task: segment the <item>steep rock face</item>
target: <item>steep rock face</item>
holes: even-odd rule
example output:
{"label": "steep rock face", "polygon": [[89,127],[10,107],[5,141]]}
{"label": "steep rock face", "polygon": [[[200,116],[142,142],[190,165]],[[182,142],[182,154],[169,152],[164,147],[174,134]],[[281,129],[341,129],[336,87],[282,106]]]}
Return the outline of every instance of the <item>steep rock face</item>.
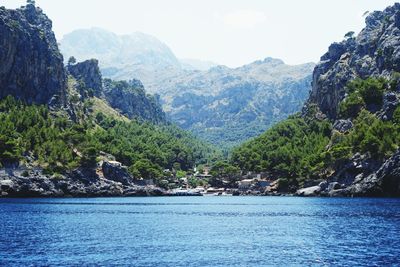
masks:
{"label": "steep rock face", "polygon": [[336,118],[338,110],[338,105],[345,96],[345,87],[348,82],[356,77],[365,78],[372,76],[387,76],[394,71],[400,71],[400,4],[397,3],[392,6],[387,8],[383,11],[376,11],[370,14],[366,19],[366,26],[356,38],[351,37],[339,43],[335,43],[330,46],[328,52],[320,58],[321,60],[314,70],[312,86],[312,91],[309,102],[317,104],[322,112],[332,119]]}
{"label": "steep rock face", "polygon": [[[135,181],[131,179],[126,179],[127,175],[123,172],[112,172],[111,178],[109,173],[102,175],[102,171],[89,168],[80,168],[61,176],[55,177],[51,177],[44,175],[40,169],[29,172],[29,178],[22,175],[24,169],[10,169],[6,171],[0,169],[0,197],[80,197],[96,197],[119,196],[155,196],[168,195],[169,193],[163,189],[152,185],[140,185],[140,181]],[[109,164],[108,169],[113,168],[119,169],[121,167],[114,167]]]}
{"label": "steep rock face", "polygon": [[121,165],[121,163],[114,161],[104,161],[102,165],[102,170],[103,174],[106,179],[122,183],[122,184],[127,185],[131,183],[133,179],[133,177],[129,174],[127,169],[126,167]]}
{"label": "steep rock face", "polygon": [[36,8],[32,3],[26,6],[15,10],[9,10],[0,6],[0,98],[10,95],[30,103],[36,103],[45,104],[51,101],[53,104],[55,99],[59,103],[65,103],[66,74],[63,64],[63,58],[59,51],[55,37],[52,31],[52,23],[40,8]]}
{"label": "steep rock face", "polygon": [[375,172],[365,177],[361,177],[354,182],[351,186],[342,191],[344,195],[379,196],[385,196],[396,197],[400,196],[400,152],[397,152],[390,158]]}
{"label": "steep rock face", "polygon": [[142,84],[139,80],[123,81],[114,81],[110,79],[102,79],[102,77],[97,59],[86,60],[86,61],[74,64],[70,64],[67,66],[69,74],[77,81],[76,89],[80,92],[81,96],[89,96],[93,95],[99,98],[105,99],[110,106],[130,118],[136,118],[157,123],[165,122],[165,115],[158,100],[157,96],[147,95]]}
{"label": "steep rock face", "polygon": [[147,95],[141,82],[137,80],[125,81],[115,81],[108,79],[104,79],[103,87],[105,98],[112,107],[121,111],[125,115],[130,118],[137,118],[157,123],[165,122],[165,114],[160,106],[158,96]]}
{"label": "steep rock face", "polygon": [[[366,26],[357,37],[351,37],[350,33],[346,34],[347,39],[339,43],[332,44],[326,54],[321,57],[321,61],[316,67],[313,74],[312,92],[308,101],[303,110],[303,115],[316,104],[321,112],[317,115],[327,116],[333,123],[333,132],[331,138],[331,144],[326,148],[330,150],[334,136],[345,136],[346,134],[362,132],[362,129],[356,127],[357,118],[343,113],[338,114],[338,109],[341,103],[347,99],[346,84],[356,78],[383,77],[393,81],[397,80],[395,73],[400,71],[400,4],[396,3],[382,11],[375,11],[366,18]],[[352,152],[337,164],[325,183],[330,185],[326,187],[320,186],[320,190],[313,192],[314,195],[341,196],[400,196],[400,151],[395,152],[389,159],[390,154],[380,157],[374,156],[372,152],[377,149],[372,148],[362,151],[352,146]],[[382,97],[381,105],[366,105],[365,109],[378,119],[396,126],[393,120],[394,112],[399,105],[399,86],[391,82],[390,90],[382,91],[382,96],[372,95],[379,101],[378,97]],[[313,189],[307,188],[296,193],[300,195]],[[368,142],[368,136],[363,136],[361,142]],[[355,112],[357,116],[361,114],[360,110]],[[379,90],[372,87],[370,89]],[[392,131],[397,131],[394,127]],[[398,148],[397,144],[393,147]]]}
{"label": "steep rock face", "polygon": [[94,59],[90,59],[79,63],[66,66],[69,72],[76,80],[84,83],[86,89],[93,90],[93,94],[98,97],[102,97],[102,76],[98,64],[98,60]]}
{"label": "steep rock face", "polygon": [[379,164],[368,159],[364,159],[359,155],[355,155],[352,162],[343,168],[343,170],[337,176],[335,181],[323,181],[317,186],[308,187],[297,190],[296,195],[303,196],[315,196],[319,195],[326,196],[357,196],[380,197],[400,197],[400,151],[397,151],[393,156],[388,159],[379,167]]}

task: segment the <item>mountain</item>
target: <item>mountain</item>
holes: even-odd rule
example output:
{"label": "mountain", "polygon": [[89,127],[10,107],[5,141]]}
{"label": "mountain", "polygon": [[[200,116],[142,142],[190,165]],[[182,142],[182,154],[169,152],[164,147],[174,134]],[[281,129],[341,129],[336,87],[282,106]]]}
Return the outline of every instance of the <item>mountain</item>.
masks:
{"label": "mountain", "polygon": [[116,80],[126,80],[137,79],[141,81],[149,92],[153,93],[157,92],[152,86],[154,82],[165,77],[170,77],[170,74],[182,70],[181,63],[167,46],[153,36],[138,32],[127,35],[118,35],[108,31],[98,28],[92,28],[73,31],[62,38],[60,48],[63,55],[67,58],[74,56],[78,61],[82,61],[94,58],[99,60],[100,67],[104,76]]}
{"label": "mountain", "polygon": [[61,50],[63,54],[70,55],[74,55],[79,61],[91,58],[101,59],[102,66],[124,67],[137,64],[158,67],[174,66],[180,69],[180,62],[168,47],[153,36],[138,32],[127,35],[117,35],[99,28],[93,28],[86,30],[77,30],[64,36],[61,42]]}
{"label": "mountain", "polygon": [[51,29],[52,23],[41,9],[36,9],[32,4],[25,7],[14,10],[8,10],[0,6],[0,63],[0,83],[1,87],[0,94],[0,99],[8,95],[12,95],[17,98],[30,103],[46,104],[50,102],[65,103],[66,74],[63,64],[63,58],[58,48],[55,36]]}
{"label": "mountain", "polygon": [[206,71],[213,67],[215,67],[219,65],[215,63],[210,61],[206,61],[194,59],[180,59],[181,64],[183,69],[191,70],[195,70]]}
{"label": "mountain", "polygon": [[123,115],[131,119],[136,119],[148,121],[155,123],[166,123],[166,116],[162,109],[157,96],[147,94],[142,84],[139,80],[121,81],[116,81],[109,79],[103,79],[96,59],[92,59],[74,64],[68,64],[67,69],[70,74],[78,83],[78,90],[83,99],[88,96],[94,96],[105,100],[110,106],[118,111]]}
{"label": "mountain", "polygon": [[[287,65],[279,59],[268,58],[237,68],[229,68],[225,66],[216,66],[212,63],[189,60],[179,61],[163,43],[148,35],[136,33],[126,36],[120,36],[97,28],[88,30],[78,30],[66,35],[61,42],[61,48],[65,57],[74,56],[80,60],[95,57],[99,59],[101,71],[105,77],[124,80],[137,79],[143,82],[144,86],[149,92],[159,94],[162,105],[169,118],[183,128],[189,130],[200,137],[222,147],[231,147],[259,134],[274,123],[283,119],[299,110],[308,96],[310,89],[311,75],[314,64],[310,63],[294,66]],[[138,40],[131,45],[128,41],[132,39]]]}
{"label": "mountain", "polygon": [[389,77],[392,73],[400,70],[400,55],[399,36],[400,17],[397,12],[398,6],[397,4],[381,12],[374,12],[365,19],[366,26],[357,37],[349,37],[352,33],[347,34],[346,39],[339,43],[333,43],[329,48],[327,53],[321,57],[321,61],[316,67],[313,74],[313,82],[312,91],[310,99],[310,103],[316,103],[322,112],[330,118],[334,119],[337,117],[339,104],[346,96],[346,84],[351,80],[358,78],[364,79],[373,76]]}
{"label": "mountain", "polygon": [[316,66],[313,73],[312,91],[309,98],[303,108],[302,112],[276,125],[260,136],[238,147],[232,154],[231,163],[245,171],[265,172],[271,178],[277,179],[275,186],[265,193],[270,194],[275,190],[295,193],[299,195],[348,196],[400,196],[400,41],[400,4],[396,3],[382,11],[375,11],[366,17],[366,26],[355,38],[352,32],[347,33],[342,42],[332,44]]}
{"label": "mountain", "polygon": [[299,110],[308,96],[311,82],[311,72],[315,64],[311,63],[294,66],[287,65],[279,59],[267,58],[265,60],[259,61],[234,69],[223,66],[214,67],[207,71],[195,71],[163,82],[164,108],[170,118],[182,127],[211,142],[220,146],[231,147],[259,134],[264,131],[274,123],[283,119]]}
{"label": "mountain", "polygon": [[0,197],[111,196],[157,195],[167,194],[165,190],[176,181],[174,173],[179,171],[183,176],[197,164],[206,162],[209,157],[218,156],[218,151],[179,128],[166,122],[164,113],[161,108],[157,96],[148,95],[140,81],[134,80],[120,82],[102,78],[97,59],[92,59],[77,63],[72,60],[65,67],[51,28],[51,22],[39,7],[35,7],[34,1],[30,1],[26,6],[15,10],[0,8],[0,78]]}

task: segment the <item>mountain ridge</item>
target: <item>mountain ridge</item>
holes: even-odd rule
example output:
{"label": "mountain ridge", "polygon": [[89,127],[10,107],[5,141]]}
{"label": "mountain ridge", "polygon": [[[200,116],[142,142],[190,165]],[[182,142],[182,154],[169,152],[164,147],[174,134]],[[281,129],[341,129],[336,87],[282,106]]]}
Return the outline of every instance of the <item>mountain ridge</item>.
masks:
{"label": "mountain ridge", "polygon": [[[281,60],[268,57],[233,69],[223,65],[211,66],[205,70],[187,69],[173,62],[167,66],[156,64],[140,63],[137,59],[126,57],[123,63],[125,68],[120,68],[121,62],[114,63],[106,57],[102,60],[102,55],[98,54],[103,76],[116,79],[140,79],[147,91],[160,95],[160,100],[168,118],[185,129],[206,140],[222,147],[231,147],[249,138],[256,136],[276,122],[287,117],[300,109],[308,94],[311,82],[311,73],[315,63],[309,63],[298,65],[287,65]],[[149,43],[146,48],[139,48],[134,54],[144,58],[148,53],[162,57],[162,53],[157,53],[158,46]],[[65,46],[77,47],[78,55],[87,48],[80,50],[79,43],[71,43],[68,38],[61,41],[62,45],[67,56],[74,56],[74,50],[65,51]],[[107,35],[118,36],[106,31]],[[91,38],[92,42],[97,38]],[[117,54],[110,58],[116,58]],[[131,47],[132,51],[137,48]],[[88,53],[87,57],[93,55]],[[109,39],[104,37],[99,39]]]}
{"label": "mountain ridge", "polygon": [[382,11],[375,11],[366,17],[366,27],[355,37],[353,32],[346,33],[344,41],[332,43],[313,71],[312,91],[301,112],[279,123],[258,137],[243,144],[233,151],[231,159],[232,164],[244,171],[266,172],[268,176],[276,180],[273,187],[266,190],[266,194],[290,193],[302,196],[381,196],[400,197],[400,29],[400,4],[396,3]]}

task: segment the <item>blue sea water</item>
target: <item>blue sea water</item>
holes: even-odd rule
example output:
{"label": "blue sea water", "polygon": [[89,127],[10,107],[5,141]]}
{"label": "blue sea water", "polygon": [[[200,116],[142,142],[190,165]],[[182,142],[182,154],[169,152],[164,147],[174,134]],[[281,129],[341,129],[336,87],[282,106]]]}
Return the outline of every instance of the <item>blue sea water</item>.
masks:
{"label": "blue sea water", "polygon": [[120,265],[139,266],[269,266],[273,265],[384,266],[400,265],[400,199],[342,198],[251,197],[159,197],[155,198],[102,198],[80,199],[0,199],[0,266],[91,266],[95,265],[112,266]]}

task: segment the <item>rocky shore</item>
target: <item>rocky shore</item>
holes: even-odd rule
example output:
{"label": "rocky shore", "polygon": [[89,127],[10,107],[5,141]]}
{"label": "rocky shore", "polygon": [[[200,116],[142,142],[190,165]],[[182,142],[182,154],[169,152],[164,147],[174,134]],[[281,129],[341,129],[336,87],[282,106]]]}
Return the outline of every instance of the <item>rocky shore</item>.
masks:
{"label": "rocky shore", "polygon": [[320,182],[319,184],[297,190],[295,195],[300,196],[340,196],[351,197],[355,196],[372,197],[400,197],[400,150],[388,159],[381,165],[373,161],[358,154],[354,156],[350,162],[340,173],[328,180]]}
{"label": "rocky shore", "polygon": [[51,176],[43,174],[41,169],[28,170],[22,167],[9,168],[0,170],[0,197],[89,197],[134,196],[158,196],[169,195],[168,191],[153,185],[147,184],[142,180],[134,180],[124,167],[118,162],[111,162],[104,161],[99,168],[80,168],[63,175],[53,175]]}
{"label": "rocky shore", "polygon": [[[63,175],[45,175],[41,168],[11,167],[0,169],[0,197],[106,197],[129,196],[175,196],[182,195],[160,188],[145,180],[136,180],[128,173],[127,168],[117,161],[106,161],[99,162],[98,167],[88,168],[79,168]],[[341,173],[327,180],[318,181],[310,186],[299,189],[294,193],[279,191],[279,181],[272,182],[269,187],[249,190],[230,189],[229,192],[234,196],[301,196],[308,197],[313,196],[336,197],[400,197],[400,150],[381,165],[364,158],[360,155],[355,155],[352,160]]]}

